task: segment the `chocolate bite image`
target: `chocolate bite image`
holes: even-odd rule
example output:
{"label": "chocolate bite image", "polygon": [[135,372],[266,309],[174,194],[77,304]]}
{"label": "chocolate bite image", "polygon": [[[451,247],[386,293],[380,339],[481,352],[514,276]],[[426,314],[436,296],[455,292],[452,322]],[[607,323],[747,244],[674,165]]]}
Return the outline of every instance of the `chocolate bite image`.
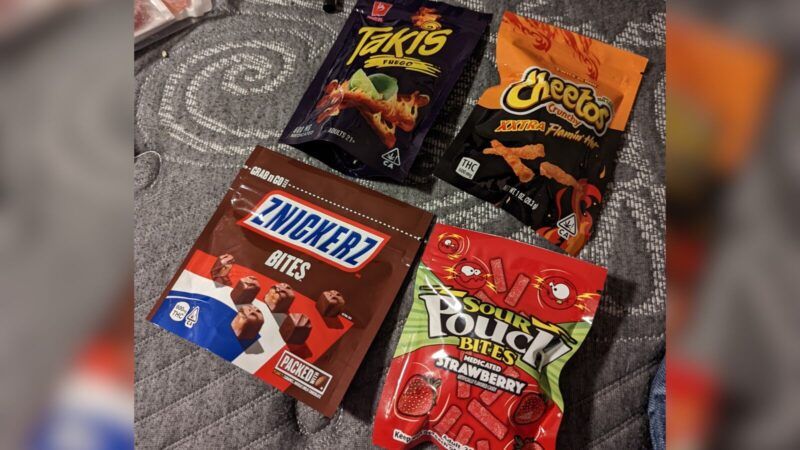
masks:
{"label": "chocolate bite image", "polygon": [[294,299],[295,295],[293,288],[289,285],[285,283],[280,283],[271,287],[265,296],[265,301],[273,313],[286,313]]}
{"label": "chocolate bite image", "polygon": [[250,340],[255,339],[264,323],[264,318],[262,312],[257,308],[249,304],[238,307],[238,312],[231,324],[231,326],[236,336],[240,340]]}
{"label": "chocolate bite image", "polygon": [[252,276],[246,276],[248,277],[241,278],[231,292],[231,298],[236,305],[250,303],[254,300],[260,289],[260,284],[256,278]]}
{"label": "chocolate bite image", "polygon": [[279,330],[283,339],[287,344],[296,345],[304,344],[310,334],[312,326],[309,318],[305,314],[293,313],[288,315],[281,325]]}
{"label": "chocolate bite image", "polygon": [[219,283],[225,284],[229,284],[230,280],[228,276],[235,262],[235,258],[229,254],[224,254],[219,256],[212,267],[210,274],[213,280]]}
{"label": "chocolate bite image", "polygon": [[322,316],[327,317],[336,317],[342,312],[345,304],[346,303],[342,295],[337,290],[328,290],[330,291],[325,291],[321,294],[316,303],[316,307]]}

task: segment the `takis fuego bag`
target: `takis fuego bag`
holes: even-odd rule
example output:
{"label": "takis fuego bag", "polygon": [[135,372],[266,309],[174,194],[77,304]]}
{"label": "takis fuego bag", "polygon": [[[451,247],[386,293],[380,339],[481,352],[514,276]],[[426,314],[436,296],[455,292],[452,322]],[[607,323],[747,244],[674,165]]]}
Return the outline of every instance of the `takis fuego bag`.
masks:
{"label": "takis fuego bag", "polygon": [[424,139],[490,20],[492,15],[433,1],[411,0],[380,1],[358,0],[333,46],[304,95],[280,138],[280,142],[294,146],[348,175],[359,177],[386,178],[401,182],[405,179]]}

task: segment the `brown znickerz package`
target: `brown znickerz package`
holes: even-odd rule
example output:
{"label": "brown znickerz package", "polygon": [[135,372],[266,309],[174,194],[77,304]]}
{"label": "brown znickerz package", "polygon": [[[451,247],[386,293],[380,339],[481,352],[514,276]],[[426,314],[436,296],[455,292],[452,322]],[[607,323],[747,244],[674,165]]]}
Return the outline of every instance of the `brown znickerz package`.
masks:
{"label": "brown znickerz package", "polygon": [[241,170],[216,211],[148,317],[149,321],[210,351],[329,416],[335,412],[380,325],[403,284],[432,221],[432,214],[264,148],[256,148]]}

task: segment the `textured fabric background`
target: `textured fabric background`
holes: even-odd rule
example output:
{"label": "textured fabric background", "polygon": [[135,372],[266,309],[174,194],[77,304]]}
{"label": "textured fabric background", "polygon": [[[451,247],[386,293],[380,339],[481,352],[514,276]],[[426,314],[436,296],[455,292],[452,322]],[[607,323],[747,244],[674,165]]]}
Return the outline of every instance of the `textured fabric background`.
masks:
{"label": "textured fabric background", "polygon": [[[410,289],[392,308],[335,417],[329,420],[211,354],[149,324],[145,317],[215,208],[242,162],[257,143],[321,167],[294,149],[276,144],[277,138],[347,16],[323,14],[320,0],[231,0],[229,13],[202,24],[136,56],[135,292],[136,296],[136,439],[140,448],[370,448],[373,417],[386,369],[410,304]],[[665,204],[664,170],[665,6],[663,0],[632,2],[623,0],[515,1],[448,0],[473,9],[496,13],[488,37],[461,79],[425,143],[409,186],[360,181],[365,185],[436,213],[439,221],[546,246],[532,231],[500,210],[428,176],[483,90],[497,82],[494,47],[501,12],[506,8],[628,49],[650,58],[619,159],[614,182],[594,237],[580,256],[610,269],[607,290],[587,341],[565,369],[562,384],[567,406],[559,440],[560,448],[649,448],[646,402],[649,383],[664,352],[665,303],[664,248]],[[354,1],[345,1],[346,12]]]}

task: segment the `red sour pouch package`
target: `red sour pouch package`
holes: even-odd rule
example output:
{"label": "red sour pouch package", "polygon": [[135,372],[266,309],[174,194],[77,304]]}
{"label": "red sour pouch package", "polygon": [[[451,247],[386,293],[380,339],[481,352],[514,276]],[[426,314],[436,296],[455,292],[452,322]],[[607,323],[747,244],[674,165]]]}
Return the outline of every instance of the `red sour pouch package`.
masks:
{"label": "red sour pouch package", "polygon": [[394,355],[378,408],[373,436],[374,443],[385,448],[406,449],[428,440],[447,450],[478,449],[553,449],[565,406],[558,386],[561,369],[577,350],[588,333],[602,293],[606,276],[606,269],[573,258],[503,238],[444,225],[435,225],[417,271],[413,304]]}

